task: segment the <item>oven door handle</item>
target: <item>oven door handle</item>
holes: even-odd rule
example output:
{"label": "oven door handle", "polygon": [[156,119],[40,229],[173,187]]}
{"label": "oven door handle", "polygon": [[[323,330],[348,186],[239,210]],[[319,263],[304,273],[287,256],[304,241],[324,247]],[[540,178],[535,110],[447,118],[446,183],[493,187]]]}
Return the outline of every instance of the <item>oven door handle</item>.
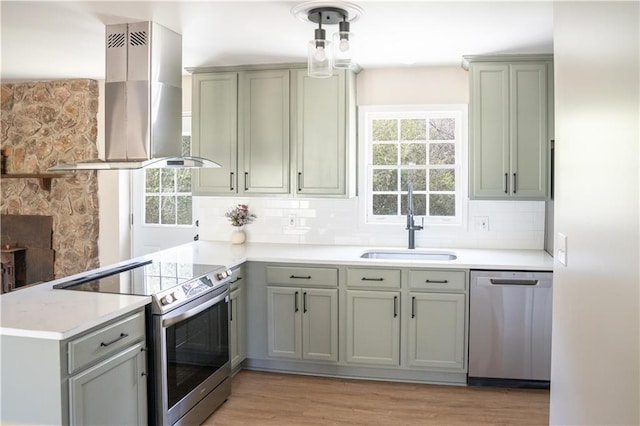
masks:
{"label": "oven door handle", "polygon": [[228,287],[224,292],[217,296],[185,312],[176,315],[171,317],[168,317],[162,320],[162,327],[165,328],[171,327],[171,326],[184,320],[194,316],[204,311],[214,305],[228,298],[230,293],[230,289]]}

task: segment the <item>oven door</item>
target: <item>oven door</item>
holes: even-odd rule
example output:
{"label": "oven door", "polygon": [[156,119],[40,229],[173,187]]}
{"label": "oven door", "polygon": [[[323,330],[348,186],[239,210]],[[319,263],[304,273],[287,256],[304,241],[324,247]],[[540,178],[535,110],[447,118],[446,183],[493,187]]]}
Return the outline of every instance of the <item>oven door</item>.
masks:
{"label": "oven door", "polygon": [[157,424],[172,425],[179,421],[199,402],[204,399],[221,383],[230,375],[229,348],[229,325],[228,321],[229,285],[227,284],[188,303],[164,315],[154,315],[153,322],[154,351],[155,413]]}

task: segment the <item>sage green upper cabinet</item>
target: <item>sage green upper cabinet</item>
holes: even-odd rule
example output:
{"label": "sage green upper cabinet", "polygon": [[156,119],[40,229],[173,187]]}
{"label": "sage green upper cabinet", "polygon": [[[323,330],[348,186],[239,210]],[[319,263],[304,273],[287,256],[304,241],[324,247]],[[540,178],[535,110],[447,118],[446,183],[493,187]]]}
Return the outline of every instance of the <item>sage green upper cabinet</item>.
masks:
{"label": "sage green upper cabinet", "polygon": [[552,82],[552,62],[550,56],[505,56],[499,62],[493,57],[464,57],[469,60],[470,79],[470,199],[504,199],[541,200],[547,198],[549,181],[549,141],[552,134],[549,121],[553,107]]}
{"label": "sage green upper cabinet", "polygon": [[237,153],[237,125],[238,121],[237,108],[238,74],[234,72],[222,72],[224,73],[198,74],[193,75],[192,118],[192,149],[194,154],[214,161],[220,164],[222,168],[212,168],[196,169],[193,174],[194,182],[193,192],[197,195],[212,194],[232,194],[237,192],[237,178],[238,174]]}
{"label": "sage green upper cabinet", "polygon": [[239,143],[242,148],[240,157],[243,170],[241,189],[246,193],[289,194],[289,122],[290,118],[289,103],[289,70],[269,70],[267,71],[248,71],[240,73],[242,81],[239,90],[239,109],[241,116],[241,124],[239,130]]}
{"label": "sage green upper cabinet", "polygon": [[254,71],[195,73],[193,79],[193,154],[218,162],[222,167],[218,169],[200,169],[194,172],[194,195],[273,194],[289,194],[290,155],[289,128],[290,113],[289,108],[290,86],[288,70],[252,70]]}
{"label": "sage green upper cabinet", "polygon": [[306,69],[297,69],[292,71],[292,111],[293,129],[292,140],[295,158],[292,163],[295,182],[293,193],[303,197],[316,196],[339,197],[355,195],[355,168],[352,164],[355,160],[355,77],[352,72],[341,70],[337,71],[330,78],[310,78]]}

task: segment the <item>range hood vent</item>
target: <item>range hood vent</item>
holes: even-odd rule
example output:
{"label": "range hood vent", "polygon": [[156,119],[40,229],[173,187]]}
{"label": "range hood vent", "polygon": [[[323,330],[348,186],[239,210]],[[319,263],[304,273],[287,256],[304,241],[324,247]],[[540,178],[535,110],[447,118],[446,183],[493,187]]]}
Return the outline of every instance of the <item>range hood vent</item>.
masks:
{"label": "range hood vent", "polygon": [[207,159],[182,155],[182,132],[181,128],[182,108],[182,39],[181,35],[152,22],[106,25],[105,127],[105,159],[90,160],[74,164],[61,164],[48,169],[52,171],[126,169],[173,167],[221,167],[216,163]]}

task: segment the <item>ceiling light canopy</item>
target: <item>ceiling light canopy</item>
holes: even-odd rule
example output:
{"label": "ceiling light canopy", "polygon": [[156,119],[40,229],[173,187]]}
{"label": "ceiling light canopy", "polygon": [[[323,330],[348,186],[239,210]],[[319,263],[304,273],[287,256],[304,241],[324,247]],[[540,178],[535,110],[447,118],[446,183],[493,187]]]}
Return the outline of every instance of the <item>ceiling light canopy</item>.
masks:
{"label": "ceiling light canopy", "polygon": [[[353,53],[354,49],[354,35],[350,31],[350,23],[356,21],[362,14],[362,9],[355,4],[344,2],[323,2],[313,1],[300,4],[292,9],[291,13],[303,21],[317,24],[318,28],[314,32],[314,38],[308,42],[308,74],[312,77],[323,78],[330,77],[333,73],[333,68],[342,68],[349,69],[354,67]],[[338,25],[338,31],[332,35],[332,41],[327,40],[323,25]]]}

